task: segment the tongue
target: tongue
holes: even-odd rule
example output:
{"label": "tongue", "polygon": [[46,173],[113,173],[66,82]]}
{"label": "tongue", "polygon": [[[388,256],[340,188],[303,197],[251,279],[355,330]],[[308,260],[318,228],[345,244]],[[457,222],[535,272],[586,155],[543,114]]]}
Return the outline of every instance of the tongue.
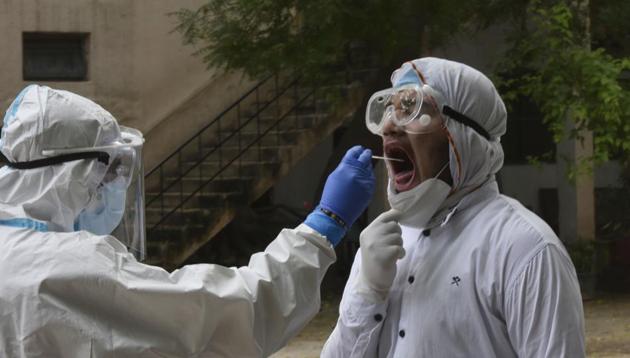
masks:
{"label": "tongue", "polygon": [[413,178],[413,169],[409,171],[401,172],[396,174],[394,179],[395,179],[396,184],[401,185],[403,185],[409,183]]}

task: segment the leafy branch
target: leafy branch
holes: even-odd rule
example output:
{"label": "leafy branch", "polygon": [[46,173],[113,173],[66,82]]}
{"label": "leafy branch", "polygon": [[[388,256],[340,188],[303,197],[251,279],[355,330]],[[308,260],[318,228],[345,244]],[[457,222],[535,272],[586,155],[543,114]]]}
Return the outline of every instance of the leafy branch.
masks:
{"label": "leafy branch", "polygon": [[[588,44],[590,38],[580,25],[575,12],[567,3],[561,2],[549,6],[537,1],[531,3],[527,10],[531,25],[527,32],[516,39],[513,47],[502,66],[506,73],[520,75],[504,78],[502,86],[509,89],[506,98],[512,100],[524,96],[530,98],[541,110],[544,122],[551,131],[556,143],[567,139],[584,140],[583,133],[590,130],[593,134],[593,157],[579,158],[579,163],[571,169],[570,178],[614,157],[627,161],[630,156],[630,93],[620,80],[623,72],[630,70],[630,58],[614,58],[601,48],[591,50]],[[567,120],[572,125],[567,127]]]}
{"label": "leafy branch", "polygon": [[[426,0],[402,0],[393,2],[388,0],[210,0],[197,9],[183,9],[172,13],[178,24],[176,30],[183,35],[185,43],[197,47],[197,52],[208,66],[232,70],[242,70],[252,78],[261,78],[271,73],[283,70],[298,71],[308,79],[320,79],[334,75],[335,70],[345,66],[391,67],[399,65],[400,61],[419,56],[423,47],[428,48],[443,44],[455,34],[467,29],[486,26],[490,23],[487,16],[490,6],[481,0],[444,0],[439,2]],[[501,0],[502,7],[509,1]]]}

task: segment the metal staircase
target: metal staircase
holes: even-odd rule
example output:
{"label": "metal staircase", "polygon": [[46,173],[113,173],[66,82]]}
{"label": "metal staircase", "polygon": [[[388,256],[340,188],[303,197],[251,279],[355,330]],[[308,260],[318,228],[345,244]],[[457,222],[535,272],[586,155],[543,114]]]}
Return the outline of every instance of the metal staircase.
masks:
{"label": "metal staircase", "polygon": [[[146,198],[146,220],[148,243],[148,263],[160,265],[169,269],[176,268],[207,242],[232,220],[238,208],[248,205],[268,190],[280,176],[284,175],[313,147],[339,126],[357,109],[365,94],[364,86],[350,78],[342,84],[316,88],[304,85],[298,77],[285,78],[275,75],[260,82],[217,116],[145,176]],[[354,71],[352,77],[364,79],[371,71]]]}

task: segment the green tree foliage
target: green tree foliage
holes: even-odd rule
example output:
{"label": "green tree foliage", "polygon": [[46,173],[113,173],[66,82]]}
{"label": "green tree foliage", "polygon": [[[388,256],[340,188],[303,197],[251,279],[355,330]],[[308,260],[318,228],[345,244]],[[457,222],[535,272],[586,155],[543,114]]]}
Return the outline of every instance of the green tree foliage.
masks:
{"label": "green tree foliage", "polygon": [[[502,84],[507,99],[513,101],[523,96],[532,100],[540,109],[544,120],[557,142],[570,138],[581,140],[583,131],[592,131],[594,138],[594,152],[592,157],[581,159],[579,167],[574,167],[570,174],[574,176],[582,170],[589,170],[593,165],[607,161],[614,157],[626,162],[630,155],[630,93],[620,80],[624,71],[630,70],[630,58],[614,58],[603,47],[591,49],[591,34],[583,25],[588,24],[589,18],[582,18],[576,9],[563,1],[548,5],[534,0],[526,9],[527,27],[517,29],[513,38],[513,46],[504,60],[501,68],[504,74]],[[600,33],[597,41],[615,43],[608,39],[599,40]],[[567,119],[573,124],[566,127]],[[605,7],[600,14],[608,12]]]}
{"label": "green tree foliage", "polygon": [[[196,46],[198,53],[210,67],[242,70],[251,77],[258,78],[281,70],[298,71],[308,79],[323,81],[352,60],[353,48],[362,48],[363,66],[392,68],[402,61],[419,56],[423,50],[443,45],[456,34],[467,33],[499,22],[513,30],[508,40],[512,45],[504,58],[497,60],[504,97],[508,103],[525,97],[538,106],[556,141],[572,138],[578,139],[585,129],[594,132],[594,156],[582,159],[586,168],[614,157],[627,161],[630,156],[630,93],[619,81],[621,74],[629,69],[630,61],[623,56],[628,54],[630,26],[626,16],[630,11],[630,0],[433,0],[210,0],[198,9],[183,9],[174,13],[186,43]],[[567,119],[574,123],[568,132],[565,126]]]}
{"label": "green tree foliage", "polygon": [[194,45],[208,66],[243,70],[252,77],[258,78],[280,70],[298,70],[309,78],[321,78],[339,66],[347,63],[353,47],[360,47],[365,51],[361,55],[372,54],[370,66],[388,66],[417,55],[422,47],[440,45],[453,34],[463,29],[488,23],[486,19],[475,19],[470,14],[485,13],[479,9],[487,6],[485,1],[471,0],[413,1],[363,0],[211,0],[196,10],[183,9],[175,13],[179,24],[177,28],[183,35],[186,43]]}

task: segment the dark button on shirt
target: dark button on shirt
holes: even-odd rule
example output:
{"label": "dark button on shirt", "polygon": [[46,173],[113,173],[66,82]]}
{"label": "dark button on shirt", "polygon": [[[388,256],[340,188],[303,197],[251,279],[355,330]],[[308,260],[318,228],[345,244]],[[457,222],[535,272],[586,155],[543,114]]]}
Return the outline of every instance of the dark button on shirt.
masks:
{"label": "dark button on shirt", "polygon": [[381,314],[375,314],[374,316],[374,320],[378,322],[382,321],[383,317]]}
{"label": "dark button on shirt", "polygon": [[412,284],[414,281],[415,280],[414,276],[409,276],[408,279],[409,284]]}
{"label": "dark button on shirt", "polygon": [[422,231],[422,235],[425,236],[429,236],[431,235],[431,231],[430,229],[426,229]]}
{"label": "dark button on shirt", "polygon": [[399,332],[399,336],[402,338],[404,338],[405,334],[405,331],[404,330],[400,330]]}

